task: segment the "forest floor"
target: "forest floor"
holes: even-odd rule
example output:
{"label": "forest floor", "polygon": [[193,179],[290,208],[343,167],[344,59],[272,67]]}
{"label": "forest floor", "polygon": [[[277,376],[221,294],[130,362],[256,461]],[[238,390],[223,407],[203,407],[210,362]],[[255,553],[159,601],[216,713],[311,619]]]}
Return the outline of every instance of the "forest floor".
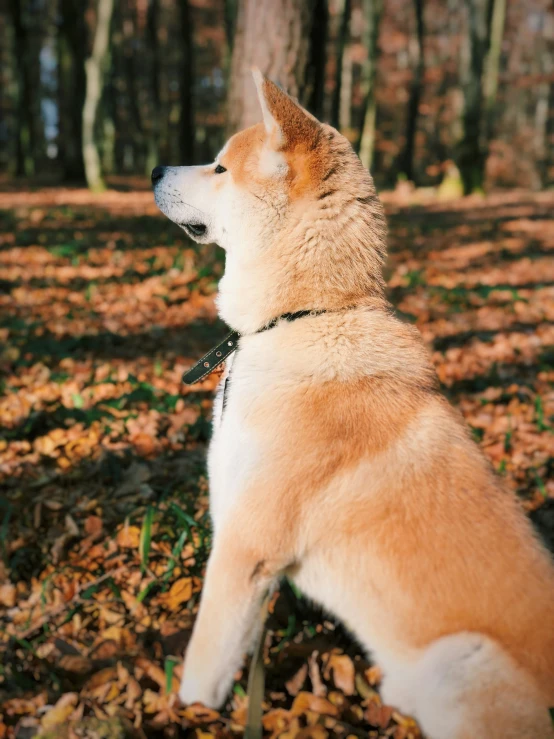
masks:
{"label": "forest floor", "polygon": [[[214,247],[193,246],[177,227],[159,214],[147,189],[94,196],[83,190],[48,188],[22,191],[0,187],[0,606],[0,739],[35,736],[156,737],[241,735],[246,713],[246,670],[237,676],[233,694],[222,713],[195,706],[182,708],[175,697],[182,657],[198,605],[210,537],[204,461],[215,377],[189,389],[180,383],[181,373],[225,333],[214,306],[215,287],[223,269],[223,255]],[[551,513],[554,495],[554,194],[510,193],[409,206],[391,195],[385,197],[390,226],[389,295],[399,313],[419,327],[430,348],[443,389],[462,412],[484,452],[529,512]],[[340,626],[314,610],[286,583],[273,603],[265,649],[267,668],[263,726],[268,737],[363,736],[405,738],[420,736],[414,723],[379,702],[379,675]]]}

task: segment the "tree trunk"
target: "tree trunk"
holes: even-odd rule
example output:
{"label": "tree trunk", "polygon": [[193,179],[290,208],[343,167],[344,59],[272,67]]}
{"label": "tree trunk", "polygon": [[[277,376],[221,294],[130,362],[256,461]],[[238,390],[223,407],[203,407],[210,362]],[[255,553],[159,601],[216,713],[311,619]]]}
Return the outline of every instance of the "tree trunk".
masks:
{"label": "tree trunk", "polygon": [[137,55],[135,45],[138,36],[137,21],[137,8],[135,3],[127,2],[127,10],[122,17],[123,51],[123,65],[131,127],[126,133],[126,137],[133,149],[133,157],[135,164],[144,163],[146,144],[145,130],[143,124],[141,111],[139,102],[140,98],[140,87],[137,77]]}
{"label": "tree trunk", "polygon": [[337,42],[336,69],[335,85],[331,113],[331,124],[336,128],[341,127],[341,107],[344,110],[342,98],[342,85],[344,73],[344,66],[345,50],[347,46],[349,35],[351,8],[351,0],[343,0],[343,4],[341,22],[339,34]]}
{"label": "tree trunk", "polygon": [[372,168],[375,143],[376,106],[375,88],[378,53],[378,43],[380,22],[383,11],[383,0],[363,0],[363,9],[366,26],[365,33],[365,47],[367,51],[367,57],[362,69],[362,76],[361,83],[364,101],[360,126],[360,133],[357,150],[363,165],[369,169]]}
{"label": "tree trunk", "polygon": [[82,136],[82,113],[84,104],[86,83],[85,66],[88,44],[88,32],[85,18],[86,4],[81,0],[60,0],[60,13],[61,21],[58,40],[59,120],[59,159],[62,164],[65,181],[85,181]]}
{"label": "tree trunk", "polygon": [[[38,55],[40,51],[40,44],[37,39],[31,39],[31,30],[32,20],[24,8],[21,0],[10,0],[9,6],[14,32],[17,88],[17,128],[16,151],[16,176],[29,176],[35,173],[36,159],[38,155],[38,126],[40,122],[40,113],[37,102],[40,98],[39,94],[40,74],[37,79]],[[33,61],[33,53],[37,59]]]}
{"label": "tree trunk", "polygon": [[306,72],[306,82],[305,105],[319,119],[324,119],[325,79],[325,73],[327,57],[326,51],[328,32],[329,14],[327,0],[315,0],[310,46],[310,55]]}
{"label": "tree trunk", "polygon": [[410,67],[414,69],[410,90],[407,113],[406,134],[405,146],[399,161],[399,171],[405,175],[407,180],[414,181],[414,167],[415,139],[419,106],[421,97],[424,68],[424,52],[423,48],[424,34],[423,0],[414,0],[414,4],[416,27],[416,39],[410,42]]}
{"label": "tree trunk", "polygon": [[544,134],[546,150],[543,165],[542,181],[544,187],[551,187],[554,183],[554,179],[551,175],[554,169],[554,116],[551,111],[554,111],[554,82],[551,82],[549,86],[548,100],[547,105],[549,113],[547,120]]}
{"label": "tree trunk", "polygon": [[195,142],[194,93],[194,38],[190,4],[188,0],[180,0],[182,51],[180,99],[181,104],[179,129],[180,149],[182,164],[190,165],[194,163]]}
{"label": "tree trunk", "polygon": [[150,0],[148,8],[147,23],[147,29],[150,57],[150,75],[151,79],[150,86],[152,107],[149,118],[150,122],[148,136],[146,164],[146,175],[150,174],[151,169],[159,163],[160,110],[161,104],[159,88],[160,84],[160,53],[158,35],[160,4],[159,0]]}
{"label": "tree trunk", "polygon": [[251,71],[251,66],[257,66],[261,72],[283,87],[287,92],[305,104],[307,96],[306,73],[310,57],[310,42],[316,5],[315,0],[239,0],[239,6],[233,52],[229,101],[229,127],[231,133],[261,121],[261,114]]}
{"label": "tree trunk", "polygon": [[489,31],[490,3],[495,0],[465,0],[468,15],[469,31],[469,63],[464,88],[464,107],[462,117],[463,136],[457,147],[457,163],[460,173],[465,194],[483,189],[484,173],[488,147],[482,131],[483,95],[483,73],[489,42]]}
{"label": "tree trunk", "polygon": [[499,71],[506,12],[506,0],[493,0],[492,17],[490,35],[490,46],[486,62],[485,76],[484,80],[485,114],[486,118],[485,133],[485,137],[487,144],[491,140],[494,128],[494,117],[498,83]]}
{"label": "tree trunk", "polygon": [[229,54],[231,54],[233,49],[237,15],[237,0],[224,0],[224,20],[227,46]]}
{"label": "tree trunk", "polygon": [[109,49],[111,19],[113,12],[113,0],[98,0],[96,27],[94,35],[92,53],[85,63],[86,83],[86,92],[82,115],[83,135],[83,155],[87,184],[92,191],[101,191],[106,188],[102,176],[98,148],[95,137],[95,127],[97,110],[102,95],[104,76],[104,69]]}

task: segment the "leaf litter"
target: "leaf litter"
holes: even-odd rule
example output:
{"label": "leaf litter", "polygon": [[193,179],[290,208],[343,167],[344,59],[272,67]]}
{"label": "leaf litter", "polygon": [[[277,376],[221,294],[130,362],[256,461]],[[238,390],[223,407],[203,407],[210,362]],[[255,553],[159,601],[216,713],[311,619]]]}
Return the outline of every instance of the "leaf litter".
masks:
{"label": "leaf litter", "polygon": [[[141,191],[90,196],[86,191],[46,188],[40,192],[0,193],[0,415],[3,422],[0,437],[0,737],[231,737],[243,734],[247,709],[247,666],[235,676],[234,691],[221,712],[198,705],[183,707],[176,698],[183,656],[198,607],[210,541],[205,455],[215,376],[192,388],[181,386],[181,374],[226,330],[217,318],[213,297],[224,266],[216,248],[195,247],[156,211],[150,193]],[[439,203],[407,204],[387,194],[390,230],[389,293],[400,315],[421,328],[446,393],[461,410],[485,453],[539,525],[551,517],[554,495],[554,195],[511,193]],[[379,694],[380,673],[341,626],[308,604],[287,581],[272,600],[264,651],[266,674],[263,726],[268,737],[420,737],[414,721],[382,703]]]}

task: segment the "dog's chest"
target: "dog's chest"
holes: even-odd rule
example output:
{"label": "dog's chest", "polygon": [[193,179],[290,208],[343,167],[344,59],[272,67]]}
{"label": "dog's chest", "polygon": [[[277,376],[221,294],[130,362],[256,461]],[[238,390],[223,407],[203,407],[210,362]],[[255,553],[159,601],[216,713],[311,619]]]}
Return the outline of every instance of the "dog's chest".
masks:
{"label": "dog's chest", "polygon": [[236,362],[236,355],[231,355],[227,361],[225,371],[220,382],[213,407],[213,431],[208,456],[208,469],[210,484],[210,509],[213,525],[216,530],[220,527],[227,514],[237,502],[240,495],[246,488],[249,472],[255,465],[255,441],[244,423],[244,415],[241,411],[241,405],[234,401],[233,385],[240,379],[237,374],[241,364]]}
{"label": "dog's chest", "polygon": [[232,366],[235,359],[235,353],[232,353],[227,359],[225,363],[225,369],[219,384],[213,406],[213,418],[212,423],[214,431],[221,426],[223,415],[227,402],[230,389],[230,375]]}

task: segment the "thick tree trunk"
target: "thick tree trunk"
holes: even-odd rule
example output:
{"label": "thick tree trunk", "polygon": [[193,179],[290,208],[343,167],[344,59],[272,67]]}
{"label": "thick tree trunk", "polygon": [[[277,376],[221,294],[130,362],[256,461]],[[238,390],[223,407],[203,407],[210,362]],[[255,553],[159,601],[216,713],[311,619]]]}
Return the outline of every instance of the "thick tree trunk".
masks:
{"label": "thick tree trunk", "polygon": [[345,52],[347,45],[349,36],[351,9],[351,0],[343,0],[343,4],[341,21],[337,44],[335,85],[331,113],[331,123],[335,128],[340,128],[343,121],[341,121],[341,112],[344,113],[343,89],[343,81],[345,70]]}
{"label": "thick tree trunk", "polygon": [[378,53],[378,43],[380,23],[383,11],[383,0],[363,0],[363,8],[365,23],[365,47],[367,51],[367,57],[362,69],[362,87],[364,103],[362,110],[362,116],[360,124],[360,132],[357,149],[359,155],[362,162],[368,169],[372,168],[375,143],[376,105],[375,89]]}
{"label": "thick tree trunk", "polygon": [[193,25],[189,0],[180,0],[182,50],[180,100],[181,104],[179,129],[181,164],[190,165],[194,163],[195,142],[194,95],[194,44]]}
{"label": "thick tree trunk", "polygon": [[493,0],[465,0],[468,15],[469,33],[469,63],[464,86],[464,107],[462,117],[463,136],[457,147],[456,162],[460,171],[464,193],[482,190],[488,147],[482,126],[483,110],[483,74],[490,38],[489,34],[490,4]]}
{"label": "thick tree trunk", "polygon": [[306,105],[309,92],[306,82],[306,72],[310,57],[310,43],[316,5],[314,0],[239,0],[239,6],[233,52],[230,95],[229,100],[229,121],[230,133],[249,126],[261,120],[261,114],[250,67],[256,66],[267,76],[280,85],[290,94]]}
{"label": "thick tree trunk", "polygon": [[405,175],[408,180],[414,181],[414,167],[415,139],[419,106],[421,97],[424,68],[424,52],[423,48],[424,34],[423,0],[414,0],[414,4],[416,27],[416,38],[410,44],[410,66],[414,71],[411,84],[407,112],[406,135],[405,145],[399,161],[399,171]]}
{"label": "thick tree trunk", "polygon": [[105,187],[101,172],[100,159],[95,134],[96,116],[102,93],[104,77],[104,68],[109,49],[110,31],[111,20],[113,12],[113,0],[98,0],[96,25],[91,56],[85,61],[86,85],[86,93],[82,116],[83,126],[83,155],[87,184],[92,191],[102,191]]}

